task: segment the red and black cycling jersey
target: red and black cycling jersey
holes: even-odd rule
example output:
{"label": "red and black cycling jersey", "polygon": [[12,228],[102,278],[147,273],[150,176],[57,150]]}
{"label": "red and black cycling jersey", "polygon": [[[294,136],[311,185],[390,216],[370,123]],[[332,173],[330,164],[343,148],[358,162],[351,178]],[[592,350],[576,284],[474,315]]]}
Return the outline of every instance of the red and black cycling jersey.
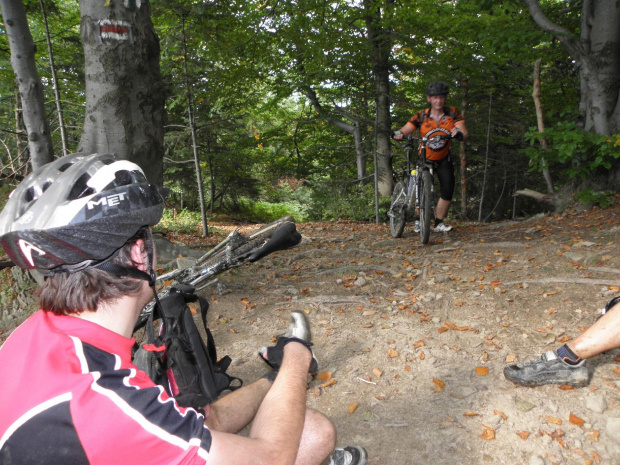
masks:
{"label": "red and black cycling jersey", "polygon": [[[444,107],[444,113],[438,122],[430,116],[430,108],[420,111],[410,119],[407,123],[412,125],[414,130],[419,129],[421,137],[437,135],[435,133],[446,135],[455,127],[456,123],[463,121],[463,118],[455,107]],[[429,142],[427,145],[426,158],[435,161],[443,159],[448,155],[451,144],[451,140],[443,140],[436,142]]]}
{"label": "red and black cycling jersey", "polygon": [[0,366],[4,367],[0,382],[0,462],[15,464],[155,464],[206,464],[211,446],[211,433],[204,423],[204,417],[195,410],[181,407],[131,362],[131,354],[135,340],[126,338],[99,325],[73,316],[59,316],[49,312],[39,311],[13,332],[0,349]]}

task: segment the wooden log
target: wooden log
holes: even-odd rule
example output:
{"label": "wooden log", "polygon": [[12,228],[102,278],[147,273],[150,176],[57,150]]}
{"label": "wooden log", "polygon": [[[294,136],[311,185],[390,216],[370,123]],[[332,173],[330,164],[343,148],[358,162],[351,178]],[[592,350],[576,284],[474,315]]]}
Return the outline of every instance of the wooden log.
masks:
{"label": "wooden log", "polygon": [[545,202],[555,206],[555,196],[547,194],[545,194],[535,191],[526,188],[515,192],[512,196],[524,196],[532,198],[538,201]]}

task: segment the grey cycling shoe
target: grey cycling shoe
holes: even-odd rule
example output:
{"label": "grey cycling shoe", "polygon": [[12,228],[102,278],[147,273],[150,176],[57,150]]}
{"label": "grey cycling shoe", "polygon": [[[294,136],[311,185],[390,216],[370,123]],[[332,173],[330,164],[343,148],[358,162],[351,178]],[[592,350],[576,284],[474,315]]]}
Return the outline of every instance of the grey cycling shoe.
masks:
{"label": "grey cycling shoe", "polygon": [[367,465],[367,452],[362,446],[348,446],[343,448],[336,448],[329,458],[326,465]]}
{"label": "grey cycling shoe", "polygon": [[284,335],[284,337],[295,337],[311,343],[312,336],[309,322],[305,314],[301,311],[293,311],[290,316],[290,323],[288,329]]}
{"label": "grey cycling shoe", "polygon": [[546,352],[537,359],[516,365],[511,365],[504,368],[504,374],[507,379],[518,385],[530,387],[540,386],[548,384],[567,385],[574,387],[582,387],[587,385],[590,379],[588,370],[586,360],[582,360],[576,365],[570,365],[561,359],[557,353],[557,349]]}

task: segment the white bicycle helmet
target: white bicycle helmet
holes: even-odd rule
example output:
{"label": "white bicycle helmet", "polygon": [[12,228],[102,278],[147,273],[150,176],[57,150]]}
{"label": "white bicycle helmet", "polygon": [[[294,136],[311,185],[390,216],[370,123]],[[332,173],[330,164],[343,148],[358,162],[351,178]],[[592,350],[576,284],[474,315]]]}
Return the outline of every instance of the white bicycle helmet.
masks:
{"label": "white bicycle helmet", "polygon": [[148,183],[140,166],[126,160],[121,160],[110,154],[90,154],[76,153],[58,159],[34,171],[15,189],[0,216],[0,243],[13,262],[23,269],[36,269],[45,274],[53,274],[59,271],[78,271],[98,264],[111,256],[142,228],[158,224],[163,212],[164,198],[158,189]]}

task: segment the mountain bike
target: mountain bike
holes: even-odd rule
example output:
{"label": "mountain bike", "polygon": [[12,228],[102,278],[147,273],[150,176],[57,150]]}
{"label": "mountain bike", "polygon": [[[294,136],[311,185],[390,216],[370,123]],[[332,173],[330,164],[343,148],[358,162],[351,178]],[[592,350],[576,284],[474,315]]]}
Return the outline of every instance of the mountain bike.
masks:
{"label": "mountain bike", "polygon": [[[438,130],[434,130],[424,137],[418,137],[408,136],[401,140],[404,142],[406,166],[404,173],[393,189],[391,205],[388,214],[390,221],[390,230],[392,237],[397,238],[402,237],[407,219],[412,220],[417,212],[419,216],[419,228],[420,240],[422,244],[427,244],[430,236],[430,227],[434,206],[434,171],[437,163],[426,159],[426,149],[428,144],[441,143],[452,138],[451,134],[440,131],[442,135],[436,135]],[[413,146],[417,142],[418,158],[412,170],[411,153],[417,147]]]}
{"label": "mountain bike", "polygon": [[[301,242],[301,235],[296,229],[295,219],[291,216],[287,216],[266,225],[246,235],[241,234],[236,230],[232,232],[221,242],[194,262],[191,266],[179,269],[163,274],[156,278],[156,287],[158,287],[158,298],[162,299],[169,294],[169,289],[179,285],[192,287],[196,291],[201,290],[218,282],[215,276],[233,268],[257,261],[273,252],[293,247]],[[145,326],[156,304],[155,299],[144,307],[134,328],[134,332]]]}

